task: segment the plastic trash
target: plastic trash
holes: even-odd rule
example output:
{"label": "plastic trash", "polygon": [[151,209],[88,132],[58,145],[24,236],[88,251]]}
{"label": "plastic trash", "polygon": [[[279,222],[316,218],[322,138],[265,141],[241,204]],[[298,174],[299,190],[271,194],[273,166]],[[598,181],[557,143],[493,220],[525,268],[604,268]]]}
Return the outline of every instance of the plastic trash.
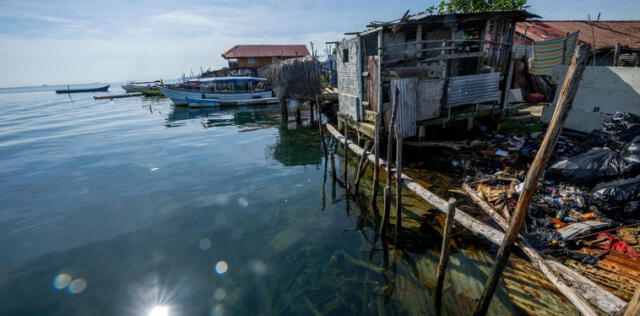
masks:
{"label": "plastic trash", "polygon": [[628,142],[640,134],[640,117],[634,114],[623,112],[617,112],[610,118],[603,123],[603,137],[607,139],[607,143],[612,149],[619,150]]}
{"label": "plastic trash", "polygon": [[586,153],[562,160],[557,162],[550,167],[547,174],[552,177],[557,177],[576,184],[587,184],[594,183],[604,178],[622,174],[625,164],[618,156],[616,152],[605,148],[594,148]]}
{"label": "plastic trash", "polygon": [[600,211],[613,215],[636,218],[640,216],[640,212],[637,211],[640,209],[640,185],[640,176],[634,178],[601,183],[596,186],[591,192],[591,202],[599,207]]}
{"label": "plastic trash", "polygon": [[622,171],[625,173],[634,173],[640,171],[640,136],[637,136],[624,146],[620,153],[620,158],[624,161],[625,165]]}
{"label": "plastic trash", "polygon": [[502,150],[497,150],[496,153],[496,155],[504,157],[508,157],[509,155],[510,154],[506,151]]}

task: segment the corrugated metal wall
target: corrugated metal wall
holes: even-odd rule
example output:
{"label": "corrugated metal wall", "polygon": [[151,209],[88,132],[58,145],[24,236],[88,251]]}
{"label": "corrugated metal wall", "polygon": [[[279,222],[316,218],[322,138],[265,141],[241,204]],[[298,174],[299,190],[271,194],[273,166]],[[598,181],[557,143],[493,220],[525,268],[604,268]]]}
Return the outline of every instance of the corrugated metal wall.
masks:
{"label": "corrugated metal wall", "polygon": [[417,90],[418,78],[403,78],[399,79],[393,79],[391,82],[391,89],[390,93],[392,105],[395,101],[396,89],[399,90],[399,99],[397,104],[398,108],[395,127],[400,131],[401,131],[404,138],[415,136],[417,128],[416,125],[417,118],[416,120]]}
{"label": "corrugated metal wall", "polygon": [[417,92],[416,119],[419,121],[435,118],[440,116],[441,112],[442,100],[444,84],[444,79],[424,79],[419,81],[416,88]]}
{"label": "corrugated metal wall", "polygon": [[490,102],[496,102],[500,100],[499,89],[500,72],[492,72],[490,73],[454,77],[448,79],[446,106],[449,107],[454,107],[462,105]]}

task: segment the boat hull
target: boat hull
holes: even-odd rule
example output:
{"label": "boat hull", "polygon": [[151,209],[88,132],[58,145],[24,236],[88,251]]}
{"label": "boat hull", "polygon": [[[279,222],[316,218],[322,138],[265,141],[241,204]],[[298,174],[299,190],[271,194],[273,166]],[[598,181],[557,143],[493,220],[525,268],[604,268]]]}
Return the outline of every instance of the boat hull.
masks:
{"label": "boat hull", "polygon": [[140,94],[141,93],[145,96],[162,96],[162,92],[159,90],[140,90]]}
{"label": "boat hull", "polygon": [[204,99],[192,99],[187,97],[186,100],[189,107],[196,108],[218,107],[231,106],[239,106],[262,105],[266,105],[278,103],[279,101],[278,99],[273,97],[269,98],[252,99],[238,100],[226,100]]}
{"label": "boat hull", "polygon": [[196,91],[187,90],[164,87],[159,87],[164,96],[171,99],[175,105],[188,105],[187,98],[194,100],[201,99],[208,99],[220,101],[229,101],[252,100],[272,98],[272,94],[270,91],[264,92],[242,93],[229,94],[221,93],[204,93]]}
{"label": "boat hull", "polygon": [[110,85],[100,87],[96,88],[80,89],[71,89],[55,90],[57,94],[81,93],[96,92],[107,92],[110,86]]}

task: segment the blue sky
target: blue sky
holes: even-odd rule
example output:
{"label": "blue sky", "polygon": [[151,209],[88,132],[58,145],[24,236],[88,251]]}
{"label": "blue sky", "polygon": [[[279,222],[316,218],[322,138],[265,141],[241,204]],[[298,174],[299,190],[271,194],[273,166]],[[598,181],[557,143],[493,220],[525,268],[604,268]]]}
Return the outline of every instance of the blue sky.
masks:
{"label": "blue sky", "polygon": [[[333,0],[316,1],[298,0],[267,0],[259,1],[237,0],[201,1],[153,0],[127,1],[121,0],[101,1],[53,0],[46,1],[14,0],[0,0],[0,87],[12,86],[141,80],[178,77],[183,73],[196,72],[203,68],[224,66],[225,62],[220,56],[221,52],[236,44],[288,44],[313,42],[322,49],[325,42],[341,39],[344,32],[362,30],[367,23],[373,20],[390,20],[398,17],[408,9],[417,13],[437,1],[433,0],[404,0],[351,1]],[[640,19],[636,1],[628,0],[529,0],[530,10],[546,19],[586,19],[587,13],[595,16],[602,11],[602,19]]]}

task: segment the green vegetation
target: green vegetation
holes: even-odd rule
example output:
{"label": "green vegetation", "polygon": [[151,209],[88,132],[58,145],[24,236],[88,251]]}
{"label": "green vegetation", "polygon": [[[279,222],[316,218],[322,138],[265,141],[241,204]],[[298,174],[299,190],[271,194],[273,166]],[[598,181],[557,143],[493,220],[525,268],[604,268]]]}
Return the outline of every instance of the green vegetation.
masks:
{"label": "green vegetation", "polygon": [[445,14],[452,13],[466,13],[486,11],[511,10],[523,9],[527,7],[527,0],[443,0],[437,5],[433,5],[426,9],[431,13]]}

